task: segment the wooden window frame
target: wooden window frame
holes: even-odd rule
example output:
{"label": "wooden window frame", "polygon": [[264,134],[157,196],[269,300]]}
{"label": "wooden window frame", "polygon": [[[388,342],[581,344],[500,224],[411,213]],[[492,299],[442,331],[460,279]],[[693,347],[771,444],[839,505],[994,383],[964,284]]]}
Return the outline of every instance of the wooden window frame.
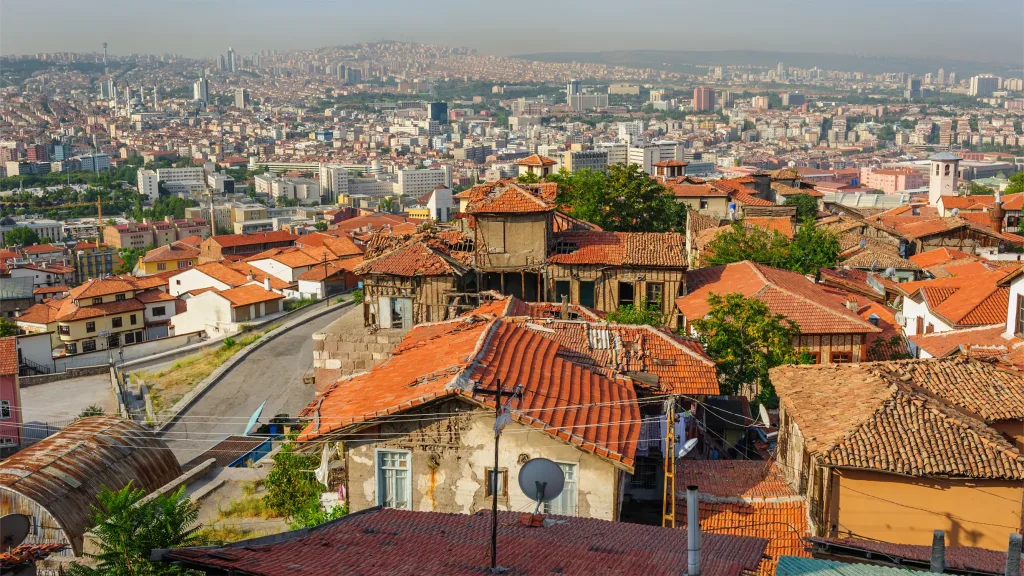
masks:
{"label": "wooden window frame", "polygon": [[[830,360],[832,364],[853,363],[853,356],[852,352],[846,351],[842,351],[838,352],[832,352],[830,355]],[[846,357],[846,361],[841,361],[837,360],[837,356],[842,357]]]}
{"label": "wooden window frame", "polygon": [[[507,468],[497,468],[497,475],[499,479],[499,489],[498,498],[506,498],[508,495],[508,472]],[[493,497],[491,477],[494,472],[494,467],[485,467],[485,496],[489,497]]]}

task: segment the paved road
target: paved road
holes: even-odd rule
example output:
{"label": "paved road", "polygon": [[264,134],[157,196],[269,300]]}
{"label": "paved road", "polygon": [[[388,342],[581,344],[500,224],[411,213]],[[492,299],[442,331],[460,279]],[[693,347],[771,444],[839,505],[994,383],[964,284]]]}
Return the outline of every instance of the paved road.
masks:
{"label": "paved road", "polygon": [[46,424],[61,426],[67,424],[76,417],[86,408],[92,405],[98,406],[108,413],[114,413],[118,405],[112,391],[109,374],[104,374],[82,377],[26,387],[21,390],[21,398],[25,428],[25,437],[31,439],[41,439],[57,429],[52,427],[48,430]]}
{"label": "paved road", "polygon": [[311,320],[272,340],[238,364],[215,385],[208,389],[162,436],[181,463],[185,463],[230,435],[243,433],[248,419],[263,401],[267,401],[261,422],[266,422],[276,414],[285,413],[295,415],[314,398],[314,386],[302,384],[302,377],[312,369],[312,336],[345,313],[353,311],[357,307],[349,307]]}

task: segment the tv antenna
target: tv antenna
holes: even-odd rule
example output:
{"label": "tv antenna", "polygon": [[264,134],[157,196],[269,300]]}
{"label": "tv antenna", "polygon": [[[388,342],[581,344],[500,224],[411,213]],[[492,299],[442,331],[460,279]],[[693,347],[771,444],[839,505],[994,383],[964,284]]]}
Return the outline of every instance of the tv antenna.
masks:
{"label": "tv antenna", "polygon": [[21,544],[29,534],[30,524],[29,518],[25,515],[16,513],[5,515],[0,518],[0,535],[2,535],[2,539],[0,539],[0,549],[4,550],[8,550]]}
{"label": "tv antenna", "polygon": [[558,497],[564,489],[564,474],[561,468],[554,462],[545,458],[536,458],[528,461],[520,470],[518,477],[519,486],[525,495],[536,502],[534,514],[538,513],[542,503],[547,503]]}

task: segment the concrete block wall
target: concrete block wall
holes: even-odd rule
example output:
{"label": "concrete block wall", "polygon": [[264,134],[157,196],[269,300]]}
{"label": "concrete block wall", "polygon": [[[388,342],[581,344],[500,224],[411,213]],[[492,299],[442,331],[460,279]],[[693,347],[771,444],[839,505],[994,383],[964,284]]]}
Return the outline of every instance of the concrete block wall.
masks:
{"label": "concrete block wall", "polygon": [[320,394],[339,378],[368,370],[391,356],[391,352],[404,337],[408,330],[394,329],[379,330],[371,333],[362,325],[362,318],[358,317],[357,326],[347,315],[327,326],[323,331],[313,335],[313,364],[315,371],[316,393]]}

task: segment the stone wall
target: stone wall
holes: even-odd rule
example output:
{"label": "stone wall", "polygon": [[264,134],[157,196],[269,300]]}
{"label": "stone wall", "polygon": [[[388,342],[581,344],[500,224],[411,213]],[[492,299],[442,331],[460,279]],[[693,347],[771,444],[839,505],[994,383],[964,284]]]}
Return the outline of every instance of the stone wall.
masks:
{"label": "stone wall", "polygon": [[30,376],[24,376],[19,378],[20,387],[23,388],[67,379],[71,379],[86,376],[105,374],[109,372],[109,365],[105,363],[101,365],[70,368],[63,372],[54,373]]}
{"label": "stone wall", "polygon": [[313,366],[315,370],[316,393],[320,394],[339,378],[356,373],[366,371],[391,356],[391,352],[404,337],[408,330],[394,329],[387,329],[370,332],[363,325],[362,315],[358,313],[347,313],[320,332],[313,335]]}

